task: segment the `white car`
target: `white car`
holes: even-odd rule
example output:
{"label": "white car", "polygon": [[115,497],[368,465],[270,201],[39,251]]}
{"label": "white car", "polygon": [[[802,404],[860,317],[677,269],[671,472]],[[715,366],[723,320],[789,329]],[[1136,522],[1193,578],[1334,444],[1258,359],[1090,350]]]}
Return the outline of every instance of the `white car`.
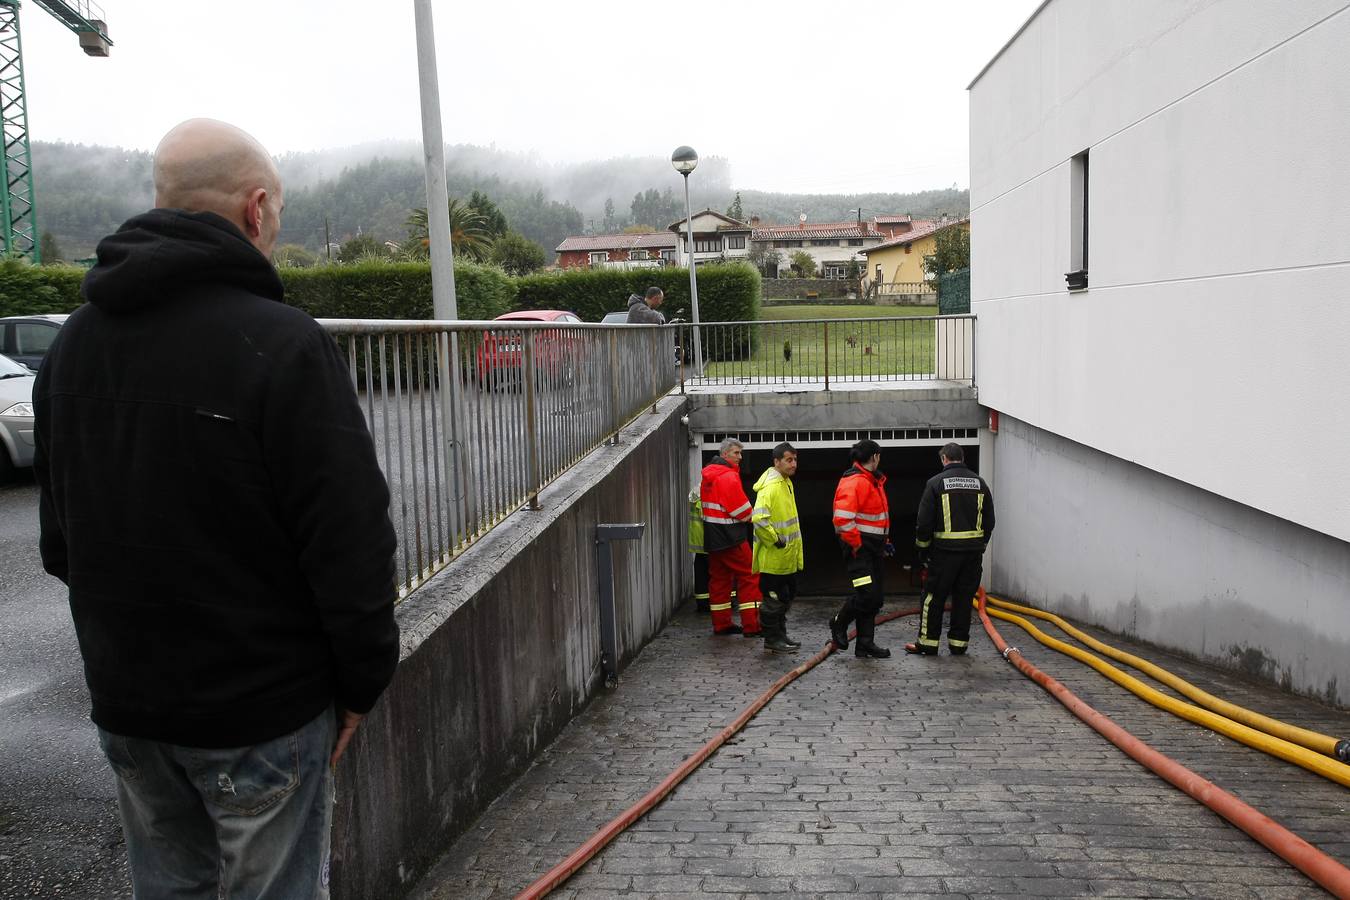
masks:
{"label": "white car", "polygon": [[0,481],[10,478],[14,469],[32,467],[34,448],[34,414],[32,394],[35,377],[31,369],[0,355]]}

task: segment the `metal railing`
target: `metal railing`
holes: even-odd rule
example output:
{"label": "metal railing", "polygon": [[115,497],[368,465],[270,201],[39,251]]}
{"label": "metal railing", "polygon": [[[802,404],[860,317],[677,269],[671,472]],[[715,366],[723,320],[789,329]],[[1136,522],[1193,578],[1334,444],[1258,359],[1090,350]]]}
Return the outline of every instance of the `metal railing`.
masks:
{"label": "metal railing", "polygon": [[[682,370],[681,388],[723,385],[783,384],[823,384],[826,389],[851,383],[941,380],[975,384],[974,334],[976,318],[972,315],[854,319],[813,319],[770,321],[701,323],[698,329],[703,348],[704,370],[698,374],[690,364]],[[692,360],[693,326],[681,325],[681,352],[688,348]]]}
{"label": "metal railing", "polygon": [[873,293],[878,296],[901,295],[912,295],[933,294],[937,292],[931,282],[875,282],[870,286],[874,289]]}
{"label": "metal railing", "polygon": [[523,506],[538,508],[539,491],[674,388],[678,381],[674,327],[574,324],[381,320],[320,320],[347,357],[353,383],[391,491],[391,517],[399,537],[398,566],[400,598],[409,593],[511,513]]}

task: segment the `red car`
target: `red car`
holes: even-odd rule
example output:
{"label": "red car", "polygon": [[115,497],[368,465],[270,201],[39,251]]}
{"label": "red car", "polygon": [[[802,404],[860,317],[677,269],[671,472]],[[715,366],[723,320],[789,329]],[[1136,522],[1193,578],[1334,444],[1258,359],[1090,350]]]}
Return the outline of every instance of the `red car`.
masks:
{"label": "red car", "polygon": [[[519,385],[524,354],[521,339],[527,332],[494,331],[485,333],[477,352],[477,373],[481,384],[510,387]],[[565,378],[573,369],[568,363],[581,344],[573,332],[549,329],[535,331],[535,366],[537,371],[551,380]],[[494,321],[503,322],[503,328],[509,328],[511,322],[547,322],[559,325],[580,324],[582,320],[571,312],[559,310],[523,310],[500,315]]]}

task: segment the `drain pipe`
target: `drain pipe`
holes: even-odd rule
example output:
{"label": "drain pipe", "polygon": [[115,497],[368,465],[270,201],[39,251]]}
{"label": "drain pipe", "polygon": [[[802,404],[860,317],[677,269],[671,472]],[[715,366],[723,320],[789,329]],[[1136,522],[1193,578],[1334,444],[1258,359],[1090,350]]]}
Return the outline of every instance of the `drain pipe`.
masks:
{"label": "drain pipe", "polygon": [[615,605],[611,542],[619,540],[638,540],[643,534],[646,523],[612,523],[596,525],[596,536],[602,656],[602,664],[606,687],[612,687],[617,683],[618,665],[617,616]]}

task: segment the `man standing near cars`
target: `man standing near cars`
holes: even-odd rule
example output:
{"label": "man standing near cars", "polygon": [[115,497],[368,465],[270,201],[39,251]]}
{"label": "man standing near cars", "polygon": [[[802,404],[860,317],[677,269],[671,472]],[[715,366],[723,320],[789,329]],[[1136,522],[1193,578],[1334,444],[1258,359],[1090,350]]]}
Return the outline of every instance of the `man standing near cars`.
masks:
{"label": "man standing near cars", "polygon": [[[753,571],[751,550],[748,543],[751,536],[751,506],[741,482],[740,470],[743,448],[738,439],[723,438],[719,448],[719,456],[702,470],[700,494],[704,527],[704,546],[708,555],[710,604],[714,633],[720,636],[743,633],[747,638],[761,634],[759,614],[761,595],[758,575]],[[733,591],[737,594],[741,624],[735,625],[731,612]]]}
{"label": "man standing near cars", "polygon": [[922,602],[918,640],[905,646],[906,653],[925,655],[938,654],[943,621],[943,609],[949,595],[951,599],[950,623],[947,631],[949,652],[953,655],[965,655],[969,645],[972,602],[981,582],[983,553],[996,523],[992,493],[983,479],[965,465],[963,447],[951,441],[939,451],[943,470],[928,480],[922,495],[916,519],[916,541],[921,561],[929,570]]}
{"label": "man standing near cars", "polygon": [[393,614],[395,537],[387,512],[390,498],[343,359],[334,342],[311,317],[283,303],[283,287],[270,261],[284,201],[277,168],[249,134],[222,122],[197,118],[176,126],[161,141],[154,158],[156,209],[132,218],[98,246],[98,262],[82,283],[87,304],[70,316],[48,354],[34,390],[43,567],[66,583],[101,744],[114,771],[136,897],[326,897],[334,765],[394,673],[400,646]]}
{"label": "man standing near cars", "polygon": [[886,476],[879,471],[881,448],[875,441],[865,439],[856,443],[850,450],[852,465],[842,476],[834,496],[833,521],[851,582],[852,593],[830,622],[832,640],[839,650],[848,649],[848,625],[856,621],[857,631],[855,655],[860,658],[890,658],[890,650],[875,645],[875,618],[884,603],[883,561],[896,553],[889,536],[888,502],[885,491]]}
{"label": "man standing near cars", "polygon": [[797,575],[804,567],[804,548],[792,479],[797,469],[797,454],[791,443],[783,442],[772,449],[772,466],[763,473],[754,486],[756,497],[752,515],[755,539],[753,555],[753,570],[758,573],[761,593],[761,622],[766,650],[781,653],[795,652],[802,645],[787,635],[786,616],[797,593]]}
{"label": "man standing near cars", "polygon": [[664,294],[661,288],[653,286],[647,289],[643,298],[636,294],[630,294],[626,324],[639,324],[662,325],[667,324],[664,315],[657,311],[664,299]]}

